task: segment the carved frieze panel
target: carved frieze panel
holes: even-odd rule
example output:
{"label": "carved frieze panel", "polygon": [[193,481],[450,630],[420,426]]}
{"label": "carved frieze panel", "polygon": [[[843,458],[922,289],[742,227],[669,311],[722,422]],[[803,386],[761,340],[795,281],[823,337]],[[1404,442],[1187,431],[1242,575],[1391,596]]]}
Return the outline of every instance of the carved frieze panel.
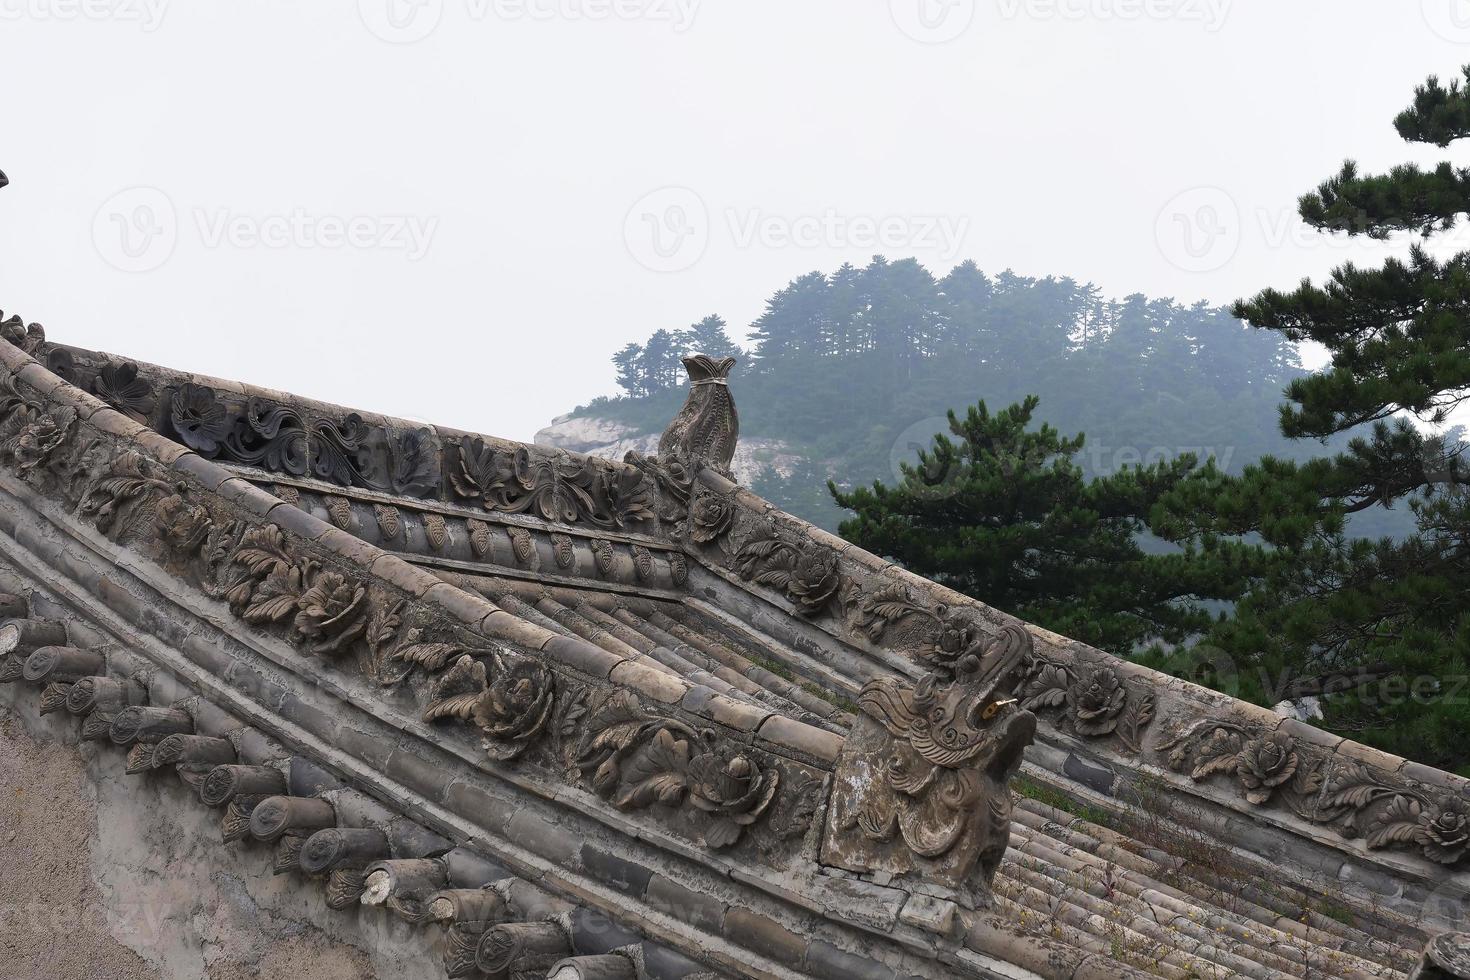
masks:
{"label": "carved frieze panel", "polygon": [[486,510],[509,514],[530,513],[547,521],[570,524],[586,523],[605,528],[623,528],[639,525],[653,516],[651,491],[645,474],[633,467],[557,451],[550,453],[525,447],[503,449],[478,438],[466,438],[457,443],[455,464],[450,472],[450,484],[456,499],[472,502]]}
{"label": "carved frieze panel", "polygon": [[1204,719],[1171,725],[1155,747],[1171,769],[1195,781],[1227,781],[1251,806],[1283,808],[1303,820],[1335,827],[1344,837],[1360,839],[1369,850],[1390,848],[1420,852],[1426,859],[1444,865],[1465,866],[1470,858],[1470,803],[1461,797],[1415,785],[1405,779],[1377,774],[1366,765],[1343,759],[1279,730],[1266,731],[1251,723],[1216,719]]}

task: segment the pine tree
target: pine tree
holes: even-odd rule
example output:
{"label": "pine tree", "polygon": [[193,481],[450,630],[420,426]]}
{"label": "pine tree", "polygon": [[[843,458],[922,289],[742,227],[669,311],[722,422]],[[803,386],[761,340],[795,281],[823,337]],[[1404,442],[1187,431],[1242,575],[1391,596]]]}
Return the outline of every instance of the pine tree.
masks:
{"label": "pine tree", "polygon": [[[1470,659],[1470,496],[1459,434],[1435,435],[1423,427],[1441,425],[1470,395],[1470,252],[1439,261],[1417,240],[1405,259],[1391,259],[1375,270],[1344,264],[1320,287],[1307,280],[1289,294],[1269,289],[1235,307],[1238,317],[1291,341],[1313,341],[1326,347],[1331,362],[1319,372],[1290,381],[1280,415],[1281,430],[1292,438],[1321,440],[1356,433],[1344,452],[1298,464],[1267,458],[1234,479],[1213,474],[1181,489],[1160,510],[1157,527],[1177,540],[1217,541],[1219,535],[1255,535],[1275,549],[1273,562],[1234,616],[1211,637],[1246,669],[1259,700],[1337,692],[1325,699],[1326,725],[1399,754],[1470,774],[1465,741],[1470,722],[1464,687]],[[1363,176],[1352,162],[1298,202],[1301,218],[1319,230],[1385,240],[1397,232],[1426,237],[1451,229],[1470,206],[1470,172],[1444,163],[1430,171],[1404,164],[1385,175]],[[1431,77],[1395,124],[1404,140],[1445,146],[1470,135],[1470,92],[1457,79],[1447,87]],[[1404,540],[1357,540],[1348,534],[1350,516],[1396,506],[1415,515],[1416,533]]]}
{"label": "pine tree", "polygon": [[1125,656],[1147,641],[1179,643],[1209,627],[1213,620],[1200,600],[1234,598],[1240,593],[1248,548],[1217,548],[1207,561],[1187,549],[1171,554],[1147,554],[1138,541],[1151,506],[1192,474],[1196,461],[1189,456],[1088,480],[1075,459],[1085,445],[1084,436],[1064,437],[1049,425],[1030,428],[1039,400],[1034,396],[993,415],[982,401],[962,418],[949,412],[951,437],[941,434],[914,461],[902,464],[902,479],[893,487],[880,483],[846,492],[828,485],[838,504],[857,513],[840,527],[841,535],[869,551],[894,559],[911,570],[1027,620]]}
{"label": "pine tree", "polygon": [[710,315],[697,322],[681,334],[680,341],[683,352],[687,354],[704,353],[717,360],[727,356],[738,356],[742,352],[728,337],[726,322],[719,315]]}
{"label": "pine tree", "polygon": [[629,397],[640,397],[648,393],[641,371],[641,360],[643,353],[643,346],[630,342],[613,355],[613,362],[615,366],[617,383]]}

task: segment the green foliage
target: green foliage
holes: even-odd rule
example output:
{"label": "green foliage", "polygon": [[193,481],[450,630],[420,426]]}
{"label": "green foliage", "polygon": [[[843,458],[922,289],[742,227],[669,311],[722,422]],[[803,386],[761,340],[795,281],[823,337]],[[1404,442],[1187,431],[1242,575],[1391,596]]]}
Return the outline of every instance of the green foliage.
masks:
{"label": "green foliage", "polygon": [[717,359],[738,354],[739,350],[728,337],[725,321],[717,315],[710,315],[682,331],[657,330],[644,345],[629,342],[613,356],[619,386],[629,397],[642,398],[682,389],[685,374],[680,359],[687,354],[704,353]]}
{"label": "green foliage", "polygon": [[[1162,498],[1154,513],[1154,530],[1205,555],[1248,539],[1265,545],[1258,579],[1228,621],[1219,624],[1206,639],[1239,666],[1244,695],[1268,704],[1279,698],[1322,694],[1326,726],[1362,741],[1429,764],[1470,774],[1465,738],[1470,728],[1470,612],[1462,599],[1470,590],[1470,499],[1461,430],[1429,434],[1410,422],[1442,424],[1470,390],[1470,253],[1438,262],[1416,243],[1406,261],[1390,260],[1379,269],[1339,268],[1321,288],[1307,281],[1290,294],[1267,290],[1235,309],[1254,326],[1293,340],[1312,340],[1326,347],[1331,361],[1323,371],[1290,381],[1281,413],[1282,430],[1294,438],[1331,439],[1371,422],[1341,453],[1302,462],[1266,458],[1233,477],[1207,469]],[[1352,164],[1301,201],[1301,217],[1318,228],[1378,238],[1398,230],[1428,234],[1450,228],[1470,204],[1470,173],[1444,164],[1429,172],[1407,165],[1380,176],[1361,176]],[[1470,134],[1470,97],[1457,81],[1447,89],[1431,78],[1396,124],[1405,139],[1444,145]],[[1350,515],[1391,507],[1413,518],[1414,532],[1397,540],[1349,537]]]}
{"label": "green foliage", "polygon": [[902,463],[902,479],[892,488],[879,483],[845,493],[833,489],[837,502],[858,515],[842,524],[839,533],[860,546],[997,607],[1074,638],[1125,654],[1150,641],[1178,644],[1209,627],[1214,617],[1200,605],[1202,600],[1232,600],[1240,596],[1255,549],[1214,547],[1208,560],[1189,551],[1147,554],[1139,543],[1147,515],[1161,497],[1189,478],[1197,462],[1189,455],[1088,480],[1075,459],[1086,443],[1082,436],[1064,437],[1048,425],[1030,428],[1039,399],[1032,397],[992,415],[983,401],[963,418],[949,414],[950,437],[940,433],[914,463]]}
{"label": "green foliage", "polygon": [[[830,477],[847,486],[897,478],[898,463],[945,428],[945,412],[984,398],[992,405],[1011,404],[1036,391],[1044,395],[1048,422],[1089,436],[1078,465],[1094,476],[1192,451],[1202,459],[1213,455],[1228,473],[1266,453],[1306,459],[1313,449],[1294,445],[1276,430],[1281,388],[1301,373],[1294,344],[1284,337],[1249,329],[1223,309],[1134,295],[1119,301],[1104,299],[1095,287],[1064,278],[1031,278],[1005,272],[989,277],[968,261],[937,279],[913,260],[879,259],[862,268],[847,264],[829,275],[813,271],[773,294],[753,328],[753,346],[731,378],[741,415],[742,441],[777,440],[812,464],[784,478],[769,469],[753,482],[754,490],[787,510],[834,531],[843,516],[822,488]],[[612,418],[640,433],[660,433],[684,399],[682,382],[643,394],[595,401],[577,413]],[[638,380],[658,373],[639,366],[651,344],[631,345],[614,357],[625,392],[650,387]]]}

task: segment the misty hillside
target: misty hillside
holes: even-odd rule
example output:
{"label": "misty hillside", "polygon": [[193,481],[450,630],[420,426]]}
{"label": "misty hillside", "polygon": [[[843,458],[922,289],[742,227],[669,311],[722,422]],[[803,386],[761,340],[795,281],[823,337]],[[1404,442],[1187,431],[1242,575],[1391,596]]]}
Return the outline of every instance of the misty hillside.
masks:
{"label": "misty hillside", "polygon": [[[1323,453],[1321,444],[1288,441],[1278,431],[1278,409],[1286,382],[1303,373],[1295,347],[1277,332],[1252,330],[1222,308],[1136,294],[1115,300],[1069,278],[1029,278],[1005,272],[989,277],[968,261],[938,279],[915,261],[874,259],[867,267],[806,274],[775,293],[752,329],[749,349],[732,345],[722,320],[712,316],[684,331],[657,330],[644,344],[628,344],[612,358],[622,395],[581,406],[538,435],[538,441],[620,458],[628,448],[649,451],[684,399],[685,380],[679,357],[689,350],[740,358],[731,383],[741,415],[742,449],[736,472],[759,493],[791,512],[832,530],[843,517],[824,487],[829,477],[844,485],[894,480],[899,460],[908,460],[945,426],[944,413],[984,400],[995,410],[1035,393],[1042,400],[1036,416],[1067,434],[1086,433],[1080,464],[1093,476],[1187,452],[1213,457],[1231,474],[1264,454],[1303,459]],[[1353,530],[1369,537],[1408,529],[1406,514],[1372,513],[1357,516]]]}

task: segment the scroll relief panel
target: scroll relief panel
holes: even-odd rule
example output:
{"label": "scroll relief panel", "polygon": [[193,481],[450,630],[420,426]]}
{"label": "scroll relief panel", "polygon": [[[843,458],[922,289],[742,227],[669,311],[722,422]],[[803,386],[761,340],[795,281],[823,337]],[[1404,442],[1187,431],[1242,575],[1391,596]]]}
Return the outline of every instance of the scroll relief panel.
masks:
{"label": "scroll relief panel", "polygon": [[205,458],[292,478],[315,480],[407,498],[463,504],[496,513],[527,514],[551,522],[630,531],[656,529],[654,485],[646,475],[631,465],[529,446],[501,443],[468,434],[442,439],[434,429],[369,422],[360,414],[255,394],[241,394],[169,372],[152,371],[128,360],[44,344],[44,332],[34,325],[28,338],[24,327],[10,334],[41,353],[55,372],[130,417],[179,442]]}
{"label": "scroll relief panel", "polygon": [[239,621],[279,638],[318,667],[377,685],[393,704],[417,703],[422,721],[442,729],[442,738],[466,740],[481,749],[487,767],[514,766],[556,782],[577,786],[620,810],[643,813],[670,832],[713,851],[783,869],[815,847],[814,818],[829,775],[818,768],[753,747],[750,738],[653,707],[627,689],[599,683],[468,632],[434,606],[414,600],[278,526],[235,511],[218,497],[198,491],[172,468],[79,420],[71,408],[53,407],[7,378],[0,404],[0,462],[12,475],[66,503],[76,515],[110,538],[148,555],[201,594],[224,603]]}

